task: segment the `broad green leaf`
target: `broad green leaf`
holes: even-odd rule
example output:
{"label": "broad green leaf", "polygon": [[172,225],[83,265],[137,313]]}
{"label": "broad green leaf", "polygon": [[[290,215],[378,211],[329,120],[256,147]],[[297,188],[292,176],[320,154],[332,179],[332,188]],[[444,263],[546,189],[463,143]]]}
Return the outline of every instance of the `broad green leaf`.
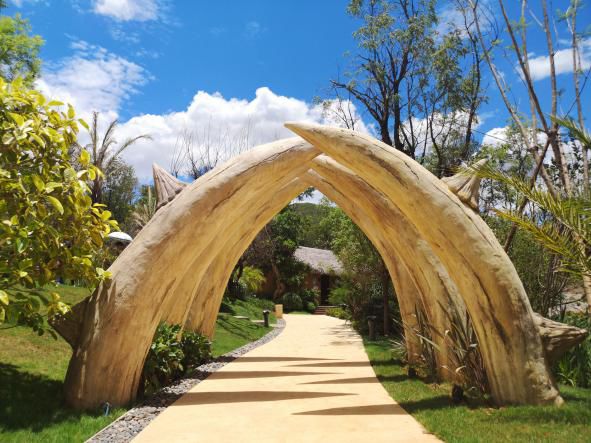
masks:
{"label": "broad green leaf", "polygon": [[45,185],[43,181],[37,174],[33,174],[32,176],[32,180],[37,190],[42,191],[45,187]]}
{"label": "broad green leaf", "polygon": [[64,212],[64,209],[60,201],[56,198],[52,196],[48,196],[46,197],[48,200],[57,211],[61,214],[65,213]]}
{"label": "broad green leaf", "polygon": [[8,305],[9,303],[9,297],[7,293],[5,291],[1,290],[0,291],[0,303],[4,305]]}
{"label": "broad green leaf", "polygon": [[40,137],[36,134],[34,133],[30,133],[29,136],[37,142],[41,147],[45,147],[45,141]]}
{"label": "broad green leaf", "polygon": [[22,115],[16,113],[8,112],[8,113],[15,123],[17,123],[17,125],[21,126],[23,125],[25,120],[24,119],[22,116]]}
{"label": "broad green leaf", "polygon": [[63,186],[62,183],[52,182],[48,182],[45,187],[45,192],[50,193],[55,189]]}
{"label": "broad green leaf", "polygon": [[79,160],[80,164],[84,167],[88,166],[88,165],[90,161],[90,155],[88,151],[84,150],[82,150],[80,154]]}

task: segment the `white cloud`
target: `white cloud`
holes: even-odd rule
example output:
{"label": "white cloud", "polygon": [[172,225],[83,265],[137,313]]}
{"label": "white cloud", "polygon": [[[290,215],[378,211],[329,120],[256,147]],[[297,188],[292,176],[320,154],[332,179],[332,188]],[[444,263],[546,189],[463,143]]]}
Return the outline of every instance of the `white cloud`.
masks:
{"label": "white cloud", "polygon": [[138,87],[144,85],[150,78],[146,70],[138,65],[101,47],[95,46],[83,41],[73,42],[74,55],[61,60],[44,71],[35,86],[48,97],[72,104],[80,117],[87,119],[92,111],[98,111],[112,118],[116,117],[123,101],[138,91]]}
{"label": "white cloud", "polygon": [[[448,135],[452,131],[456,131],[457,134],[464,134],[468,123],[469,116],[467,112],[460,111],[445,115],[438,113],[433,116],[432,127],[433,135],[436,141],[440,143],[444,143],[444,135]],[[423,155],[423,150],[427,156],[433,152],[433,143],[427,118],[414,118],[404,121],[403,125],[410,137],[414,136],[414,141],[416,145],[416,156]],[[477,116],[472,123],[472,129],[477,129],[483,122],[484,116]]]}
{"label": "white cloud", "polygon": [[[225,98],[219,93],[197,92],[186,109],[170,113],[140,115],[120,124],[115,137],[120,141],[142,134],[150,134],[153,140],[142,140],[125,152],[123,157],[135,167],[138,176],[143,182],[151,179],[151,165],[155,162],[168,169],[178,138],[184,134],[189,134],[193,137],[195,150],[203,149],[208,144],[219,152],[221,162],[249,147],[295,135],[283,126],[286,121],[299,121],[316,122],[336,126],[340,123],[334,112],[337,107],[334,103],[327,107],[276,94],[266,87],[257,88],[254,99]],[[37,88],[48,97],[72,104],[77,111],[77,115],[89,121],[92,110],[101,112],[99,124],[104,131],[105,124],[117,117],[126,100],[150,79],[149,73],[140,66],[106,50],[83,41],[78,41],[72,44],[75,54],[62,60],[45,70],[36,84]],[[352,103],[349,107],[345,106],[357,120],[356,130],[368,132]],[[88,139],[83,130],[79,139],[83,145]]]}
{"label": "white cloud", "polygon": [[150,21],[157,20],[161,11],[161,6],[158,0],[94,0],[93,5],[93,12],[109,17],[118,21]]}
{"label": "white cloud", "polygon": [[[142,140],[124,153],[125,159],[133,165],[140,180],[148,180],[151,175],[151,164],[155,162],[168,169],[179,136],[184,133],[190,133],[193,137],[195,151],[203,150],[208,143],[218,152],[222,161],[252,146],[295,135],[282,126],[287,121],[303,121],[330,124],[337,123],[326,117],[321,106],[313,105],[299,99],[277,95],[265,86],[256,90],[255,99],[249,100],[232,98],[227,99],[218,93],[211,94],[199,90],[186,110],[160,115],[143,115],[135,117],[120,126],[117,136],[123,139],[141,134],[150,134],[154,140]],[[366,130],[361,122],[358,130]]]}
{"label": "white cloud", "polygon": [[[467,21],[464,18],[464,14],[455,1],[449,0],[445,2],[441,2],[437,11],[437,25],[435,29],[437,36],[440,37],[454,31],[458,30],[462,38],[467,38],[468,36],[465,28],[467,24],[473,32],[475,32],[471,12],[466,6]],[[480,0],[477,7],[480,11],[481,21],[480,25],[483,30],[488,29],[491,25],[489,18],[493,10],[493,6],[491,4],[491,0]]]}
{"label": "white cloud", "polygon": [[507,127],[497,127],[487,131],[482,140],[482,145],[497,146],[506,143],[507,137]]}
{"label": "white cloud", "polygon": [[[531,76],[534,81],[540,80],[550,76],[550,62],[548,56],[541,55],[529,58]],[[573,72],[572,48],[555,51],[555,67],[557,75]],[[591,39],[588,39],[581,42],[580,54],[581,56],[581,69],[584,70],[591,68]]]}
{"label": "white cloud", "polygon": [[141,40],[139,33],[135,32],[130,32],[125,30],[120,26],[115,26],[110,29],[109,33],[113,39],[125,43],[134,44],[138,44]]}

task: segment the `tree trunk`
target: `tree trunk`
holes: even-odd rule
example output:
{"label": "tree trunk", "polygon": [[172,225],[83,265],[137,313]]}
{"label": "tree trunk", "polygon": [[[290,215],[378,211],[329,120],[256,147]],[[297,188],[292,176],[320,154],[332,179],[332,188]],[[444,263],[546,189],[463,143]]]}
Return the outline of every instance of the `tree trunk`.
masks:
{"label": "tree trunk", "polygon": [[280,272],[276,264],[277,263],[271,262],[271,266],[273,273],[275,277],[276,285],[276,287],[273,294],[273,300],[275,301],[279,301],[285,290],[285,285],[283,281],[282,282],[282,277]]}
{"label": "tree trunk", "polygon": [[382,260],[382,286],[383,308],[383,335],[387,337],[390,333],[390,323],[389,300],[389,290],[391,279],[385,264]]}

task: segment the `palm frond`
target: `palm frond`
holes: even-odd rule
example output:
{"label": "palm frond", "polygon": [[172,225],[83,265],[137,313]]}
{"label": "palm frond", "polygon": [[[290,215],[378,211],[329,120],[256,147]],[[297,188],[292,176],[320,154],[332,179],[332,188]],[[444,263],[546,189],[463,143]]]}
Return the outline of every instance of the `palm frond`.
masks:
{"label": "palm frond", "polygon": [[465,168],[463,173],[475,175],[479,177],[494,180],[504,184],[548,214],[543,221],[533,220],[526,214],[500,209],[494,210],[499,216],[515,224],[532,235],[542,246],[561,257],[563,270],[583,275],[591,275],[589,252],[591,245],[591,227],[590,223],[591,207],[591,202],[585,195],[570,197],[554,195],[517,177],[510,176],[487,165]]}
{"label": "palm frond", "polygon": [[588,149],[591,149],[591,134],[583,127],[577,124],[573,118],[568,116],[566,117],[551,117],[553,122],[567,129],[572,137],[578,140],[582,145]]}

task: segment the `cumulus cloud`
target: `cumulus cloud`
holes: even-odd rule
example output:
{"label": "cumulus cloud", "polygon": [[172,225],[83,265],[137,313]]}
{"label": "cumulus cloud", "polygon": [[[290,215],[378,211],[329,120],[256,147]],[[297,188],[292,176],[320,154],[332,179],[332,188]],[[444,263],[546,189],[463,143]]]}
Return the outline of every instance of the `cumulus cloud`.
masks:
{"label": "cumulus cloud", "polygon": [[[153,140],[142,140],[126,151],[123,156],[134,167],[139,178],[143,181],[149,181],[151,176],[151,165],[155,162],[168,169],[182,136],[192,139],[194,150],[212,149],[221,162],[252,146],[295,135],[282,126],[287,121],[315,122],[340,127],[344,123],[338,116],[339,109],[345,108],[356,121],[356,130],[369,132],[352,103],[346,102],[339,107],[335,101],[325,104],[317,104],[277,94],[266,87],[256,89],[255,97],[251,99],[226,98],[219,93],[197,92],[186,109],[160,114],[138,115],[120,124],[115,137],[120,141],[143,134],[149,134]],[[103,131],[107,123],[118,117],[125,101],[151,79],[150,74],[142,67],[105,49],[82,41],[72,43],[73,55],[49,66],[35,85],[38,89],[52,99],[72,104],[78,115],[89,122],[92,111],[100,111],[99,130]],[[79,141],[83,144],[88,140],[83,130]]]}
{"label": "cumulus cloud", "polygon": [[[195,150],[213,149],[222,161],[252,146],[295,135],[282,125],[287,121],[297,121],[314,122],[333,125],[338,123],[322,106],[311,104],[295,98],[278,95],[265,86],[256,90],[255,97],[251,100],[231,98],[227,99],[219,93],[210,93],[199,91],[185,110],[161,115],[143,115],[135,117],[120,126],[118,136],[123,139],[141,134],[150,134],[153,140],[143,140],[125,152],[124,158],[136,168],[136,172],[141,180],[147,180],[151,175],[151,165],[155,162],[168,169],[181,136],[189,134]],[[358,125],[359,130],[368,131],[361,121]]]}
{"label": "cumulus cloud", "polygon": [[161,11],[161,6],[159,0],[94,0],[93,5],[93,12],[106,16],[118,21],[152,21],[158,19]]}
{"label": "cumulus cloud", "polygon": [[[443,143],[452,130],[458,135],[463,136],[468,125],[469,113],[462,111],[457,112],[444,115],[437,112],[433,117],[432,125],[433,137],[437,143]],[[413,117],[402,124],[411,138],[414,134],[414,142],[416,145],[416,156],[424,154],[428,155],[433,152],[433,143],[427,118],[419,118]],[[477,129],[483,122],[484,116],[477,116],[472,123],[472,129]],[[451,140],[448,136],[447,141]]]}
{"label": "cumulus cloud", "polygon": [[489,130],[483,137],[482,141],[482,145],[494,146],[498,146],[504,144],[508,138],[507,133],[508,127],[497,127]]}
{"label": "cumulus cloud", "polygon": [[[540,55],[542,56],[534,56],[529,58],[531,76],[534,81],[541,80],[550,76],[550,62],[548,56]],[[555,51],[555,67],[557,75],[573,72],[573,52],[572,48]],[[584,70],[591,68],[591,39],[581,41],[580,47],[581,63],[581,69]]]}
{"label": "cumulus cloud", "polygon": [[36,83],[36,87],[48,97],[72,104],[81,118],[87,118],[92,111],[98,111],[112,118],[116,117],[119,110],[124,100],[128,98],[150,79],[149,73],[142,67],[101,47],[96,46],[83,41],[73,42],[74,54],[55,63],[47,68]]}

